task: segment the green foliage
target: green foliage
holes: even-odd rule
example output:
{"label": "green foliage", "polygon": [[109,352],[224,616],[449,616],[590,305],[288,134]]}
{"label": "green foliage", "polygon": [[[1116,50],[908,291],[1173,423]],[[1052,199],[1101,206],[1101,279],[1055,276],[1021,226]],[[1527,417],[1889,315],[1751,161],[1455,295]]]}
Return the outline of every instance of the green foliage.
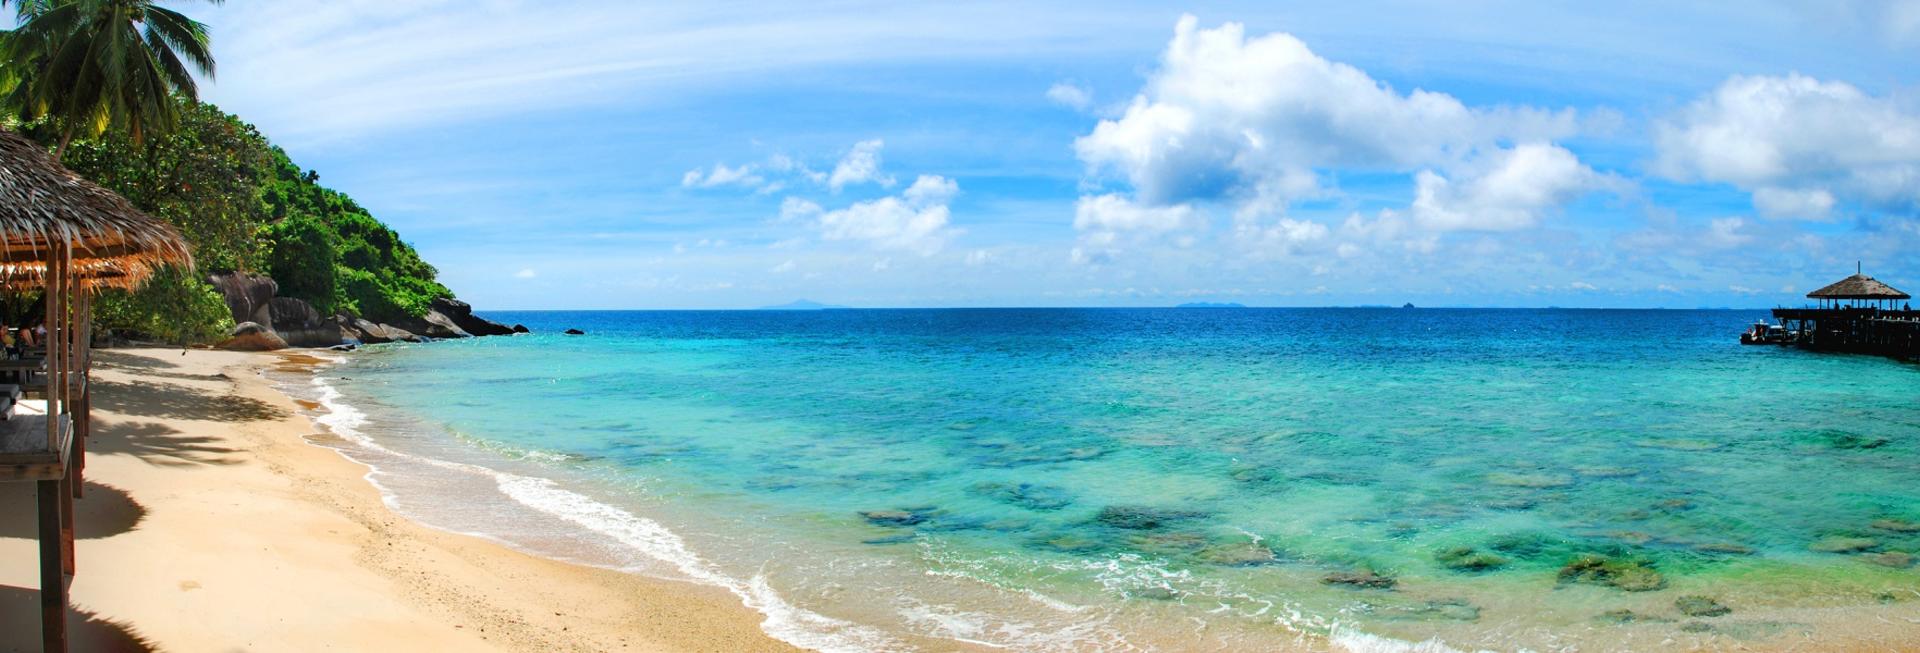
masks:
{"label": "green foliage", "polygon": [[[432,300],[454,294],[435,280],[437,272],[393,231],[344,194],[318,185],[318,174],[303,170],[250,125],[205,103],[181,107],[181,121],[175,131],[139,142],[113,131],[99,138],[73,141],[65,161],[77,173],[125,196],[138,207],[177,226],[193,247],[201,271],[238,271],[272,276],[280,285],[280,295],[305,300],[324,314],[350,313],[384,323],[424,314]],[[145,300],[160,297],[193,298],[191,285],[205,286],[202,276],[193,285],[175,278],[176,287],[144,291],[101,304],[102,315],[115,310],[112,326],[149,335],[180,333],[190,341],[232,326],[224,311],[218,320],[192,301],[168,314],[169,305]],[[60,135],[42,122],[22,126],[23,131],[46,142]],[[156,330],[163,316],[189,322]]]}
{"label": "green foliage", "polygon": [[182,344],[208,341],[225,336],[234,325],[228,308],[219,292],[197,274],[171,267],[162,270],[137,291],[107,291],[95,298],[94,313],[96,329],[110,329],[141,334],[167,342]]}
{"label": "green foliage", "polygon": [[271,220],[261,189],[274,180],[274,149],[255,128],[207,104],[183,107],[180,127],[164,136],[137,143],[124,135],[114,134],[71,144],[64,164],[81,175],[126,197],[138,208],[175,225],[194,247],[197,262],[204,270],[255,269],[263,252],[258,231]]}
{"label": "green foliage", "polygon": [[[268,269],[281,286],[281,295],[304,299],[323,312],[348,312],[382,323],[425,314],[432,299],[453,297],[453,293],[435,280],[437,272],[394,232],[345,195],[318,185],[316,172],[302,172],[279,148],[272,148],[274,179],[263,188],[262,197],[273,225],[263,233],[270,251]],[[330,265],[318,265],[324,258]]]}
{"label": "green foliage", "polygon": [[17,27],[0,35],[0,105],[21,120],[49,119],[61,133],[57,151],[63,151],[72,136],[97,137],[111,132],[128,135],[138,142],[146,135],[164,133],[177,126],[183,99],[189,107],[198,93],[192,70],[211,79],[215,68],[206,26],[149,0],[36,0],[17,2]]}

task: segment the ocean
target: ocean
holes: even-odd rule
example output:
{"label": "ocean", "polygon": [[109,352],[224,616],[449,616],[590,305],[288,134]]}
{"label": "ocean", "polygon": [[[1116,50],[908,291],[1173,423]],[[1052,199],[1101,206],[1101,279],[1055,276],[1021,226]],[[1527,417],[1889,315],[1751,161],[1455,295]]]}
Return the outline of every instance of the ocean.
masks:
{"label": "ocean", "polygon": [[724,587],[764,614],[770,635],[815,650],[1664,650],[1683,646],[1785,648],[1798,641],[1920,647],[1920,579],[1910,557],[1920,546],[1920,367],[1891,360],[1739,345],[1736,336],[1763,311],[1331,309],[990,309],[773,311],[490,312],[488,318],[531,326],[534,335],[364,347],[309,377],[279,378],[288,391],[319,402],[326,443],[367,464],[394,508],[431,526],[477,534],[555,558]]}

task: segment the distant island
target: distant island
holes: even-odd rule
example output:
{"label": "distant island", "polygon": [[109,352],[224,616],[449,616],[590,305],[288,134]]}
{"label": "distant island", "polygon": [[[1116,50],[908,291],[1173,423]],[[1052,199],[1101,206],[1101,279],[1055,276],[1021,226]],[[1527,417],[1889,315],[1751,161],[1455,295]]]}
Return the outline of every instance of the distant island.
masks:
{"label": "distant island", "polygon": [[845,309],[850,307],[824,304],[804,299],[800,299],[786,304],[761,307],[756,310],[778,310],[797,311]]}
{"label": "distant island", "polygon": [[1417,307],[1413,303],[1409,302],[1402,306],[1403,309],[1412,309]]}
{"label": "distant island", "polygon": [[1174,308],[1226,309],[1232,309],[1247,308],[1243,304],[1228,302],[1196,302],[1180,304]]}

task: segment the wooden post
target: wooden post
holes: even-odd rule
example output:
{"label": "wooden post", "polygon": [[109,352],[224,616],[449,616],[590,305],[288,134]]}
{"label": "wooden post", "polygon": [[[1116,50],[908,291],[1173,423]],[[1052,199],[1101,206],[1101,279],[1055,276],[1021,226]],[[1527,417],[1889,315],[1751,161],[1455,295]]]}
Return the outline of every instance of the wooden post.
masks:
{"label": "wooden post", "polygon": [[63,652],[67,650],[66,618],[67,590],[64,571],[64,548],[60,541],[63,526],[61,521],[60,496],[65,489],[59,480],[45,480],[37,482],[40,559],[40,591],[42,618],[43,652]]}

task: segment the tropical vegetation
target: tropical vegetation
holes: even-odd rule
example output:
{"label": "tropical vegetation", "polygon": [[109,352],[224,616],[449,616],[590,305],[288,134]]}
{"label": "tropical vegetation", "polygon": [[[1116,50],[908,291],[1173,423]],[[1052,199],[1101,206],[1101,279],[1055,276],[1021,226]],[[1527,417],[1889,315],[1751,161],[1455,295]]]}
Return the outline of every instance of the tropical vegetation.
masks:
{"label": "tropical vegetation", "polygon": [[0,106],[7,126],[45,143],[72,170],[121,194],[143,210],[177,226],[193,246],[200,269],[165,271],[139,291],[106,293],[96,304],[96,322],[103,327],[179,342],[211,339],[232,326],[230,314],[205,273],[234,271],[272,276],[280,286],[279,295],[308,301],[323,314],[350,314],[385,323],[423,315],[432,299],[453,295],[435,280],[436,271],[393,231],[346,195],[318,185],[319,174],[301,168],[250,124],[198,100],[194,72],[211,79],[215,70],[206,26],[148,0],[0,0],[0,7],[15,7],[17,28],[0,33]]}

